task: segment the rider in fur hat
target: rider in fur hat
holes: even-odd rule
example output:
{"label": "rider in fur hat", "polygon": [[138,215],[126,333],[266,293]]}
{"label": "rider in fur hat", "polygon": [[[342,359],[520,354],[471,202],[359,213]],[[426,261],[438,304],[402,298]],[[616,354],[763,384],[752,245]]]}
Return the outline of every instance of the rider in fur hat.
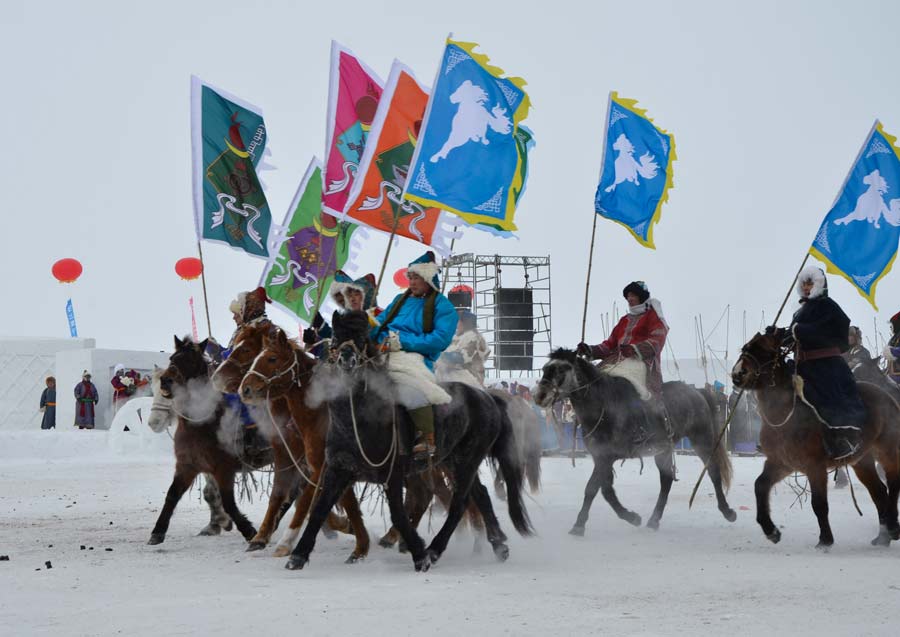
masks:
{"label": "rider in fur hat", "polygon": [[597,345],[591,346],[582,342],[577,347],[577,353],[590,358],[601,360],[605,363],[614,363],[624,358],[636,358],[647,366],[647,388],[655,399],[661,402],[662,390],[661,355],[669,328],[663,316],[660,301],[651,297],[647,285],[642,281],[634,281],[625,286],[622,293],[629,305],[627,314],[620,319],[607,340]]}
{"label": "rider in fur hat", "polygon": [[395,384],[398,402],[406,408],[421,437],[412,452],[419,456],[431,456],[435,453],[434,420],[433,405],[450,403],[451,397],[436,381],[433,372],[434,363],[451,342],[457,327],[457,313],[451,302],[440,292],[439,271],[433,252],[428,252],[408,265],[409,289],[396,297],[377,319],[377,326],[373,329],[372,338],[390,352],[387,365],[388,373]]}
{"label": "rider in fur hat", "polygon": [[858,392],[856,382],[848,365],[841,355],[849,349],[848,337],[850,321],[838,304],[828,296],[827,280],[823,271],[814,265],[803,269],[798,278],[797,286],[801,307],[794,314],[790,329],[796,349],[795,360],[796,372],[803,380],[803,398],[814,407],[823,423],[823,442],[827,453],[834,459],[842,459],[851,456],[859,448],[862,426],[866,418],[866,411]]}
{"label": "rider in fur hat", "polygon": [[[335,314],[353,310],[363,310],[369,315],[370,327],[375,325],[374,317],[378,315],[381,311],[377,306],[375,299],[376,278],[371,272],[355,280],[339,269],[335,275],[329,291],[329,295],[337,306]],[[307,347],[314,345],[312,352],[317,358],[326,358],[328,353],[332,334],[331,326],[318,311],[311,326],[303,331],[303,341]]]}

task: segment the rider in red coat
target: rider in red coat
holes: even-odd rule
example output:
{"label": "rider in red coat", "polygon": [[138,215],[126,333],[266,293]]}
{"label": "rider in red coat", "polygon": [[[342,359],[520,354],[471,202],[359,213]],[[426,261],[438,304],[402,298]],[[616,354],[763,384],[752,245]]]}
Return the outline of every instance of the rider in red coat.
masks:
{"label": "rider in red coat", "polygon": [[628,284],[622,292],[629,305],[628,313],[618,322],[608,339],[597,345],[591,346],[581,342],[578,346],[577,353],[607,362],[615,362],[624,358],[637,358],[647,366],[647,388],[657,400],[661,400],[662,384],[661,355],[669,329],[663,317],[661,306],[658,300],[651,297],[645,282],[636,281]]}

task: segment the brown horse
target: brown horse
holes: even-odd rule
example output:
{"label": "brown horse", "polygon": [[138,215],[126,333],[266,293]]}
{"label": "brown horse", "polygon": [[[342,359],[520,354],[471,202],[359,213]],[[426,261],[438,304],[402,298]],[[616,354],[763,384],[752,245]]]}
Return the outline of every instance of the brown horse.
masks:
{"label": "brown horse", "polygon": [[[770,518],[769,496],[772,486],[796,470],[803,473],[809,478],[812,506],[820,527],[818,548],[826,549],[835,543],[828,517],[827,485],[829,469],[846,464],[852,465],[857,477],[867,489],[877,509],[880,527],[878,536],[872,540],[872,545],[889,546],[891,540],[900,540],[900,524],[898,520],[898,499],[900,485],[900,405],[882,389],[869,382],[857,382],[859,392],[867,411],[867,420],[863,428],[861,445],[858,452],[845,461],[834,461],[827,456],[823,444],[822,424],[817,413],[796,392],[793,384],[791,363],[785,359],[789,349],[783,346],[784,330],[778,330],[770,334],[757,334],[744,346],[732,372],[734,387],[756,391],[763,424],[760,436],[760,446],[766,457],[765,467],[755,483],[757,506],[757,520],[768,539],[776,544],[782,534]],[[875,459],[882,463],[887,479],[887,489],[876,473]]]}
{"label": "brown horse", "polygon": [[[163,397],[171,400],[171,410],[178,415],[178,425],[173,436],[176,461],[175,473],[163,506],[148,543],[152,545],[163,543],[173,513],[180,499],[200,472],[212,476],[218,487],[223,508],[245,538],[249,540],[256,532],[249,520],[238,510],[234,496],[234,480],[237,473],[265,466],[272,462],[271,448],[252,431],[230,449],[222,444],[223,424],[228,418],[236,419],[237,415],[231,414],[221,399],[209,391],[208,365],[203,353],[206,341],[198,344],[175,337],[175,351],[170,358],[170,366],[159,375],[160,392]],[[192,405],[191,393],[201,397],[201,406]],[[285,513],[283,509],[275,513],[278,518]]]}
{"label": "brown horse", "polygon": [[[317,361],[305,353],[297,343],[288,339],[283,330],[276,328],[249,328],[263,330],[261,346],[249,370],[242,380],[238,392],[243,402],[254,405],[272,405],[274,411],[280,401],[286,404],[292,420],[302,440],[307,464],[312,474],[302,476],[313,488],[305,489],[298,499],[293,517],[285,534],[276,548],[275,556],[283,556],[289,554],[309,509],[325,463],[325,444],[329,420],[327,408],[321,407],[314,409],[306,405],[308,382]],[[370,539],[363,521],[358,501],[351,485],[342,493],[339,502],[346,513],[357,544],[346,563],[354,563],[368,554]],[[273,348],[286,356],[264,355]]]}
{"label": "brown horse", "polygon": [[[304,476],[309,476],[310,471],[306,462],[307,454],[302,432],[292,419],[291,412],[285,399],[272,400],[270,411],[274,421],[272,430],[265,431],[271,444],[274,467],[272,486],[265,516],[255,536],[250,540],[247,550],[253,551],[265,548],[276,530],[285,508],[293,501],[296,507],[300,507],[300,498],[295,499],[295,494],[309,485]],[[213,384],[219,391],[236,394],[245,375],[249,370],[263,346],[263,336],[270,331],[278,328],[267,319],[245,325],[234,335],[232,352],[217,368],[212,377]],[[327,525],[332,529],[350,533],[346,518],[330,514]],[[275,556],[285,556],[291,551],[289,546],[286,551],[276,551]],[[299,525],[292,535],[299,533]]]}

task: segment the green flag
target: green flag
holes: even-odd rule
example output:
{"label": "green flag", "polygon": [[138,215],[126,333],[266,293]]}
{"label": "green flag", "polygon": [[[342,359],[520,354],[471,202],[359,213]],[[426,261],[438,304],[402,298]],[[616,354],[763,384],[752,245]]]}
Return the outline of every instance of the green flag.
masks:
{"label": "green flag", "polygon": [[268,257],[268,239],[271,226],[271,213],[257,174],[257,168],[264,154],[267,138],[262,112],[259,108],[211,86],[194,76],[192,80],[191,107],[194,203],[197,239],[223,243],[252,255],[264,258]]}

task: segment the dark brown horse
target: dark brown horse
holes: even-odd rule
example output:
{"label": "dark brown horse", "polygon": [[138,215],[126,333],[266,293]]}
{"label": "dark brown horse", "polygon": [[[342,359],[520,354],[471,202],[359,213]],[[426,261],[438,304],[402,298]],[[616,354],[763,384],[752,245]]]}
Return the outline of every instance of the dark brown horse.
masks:
{"label": "dark brown horse", "polygon": [[[209,386],[208,365],[203,353],[207,341],[198,344],[175,337],[175,351],[170,358],[170,365],[159,376],[160,390],[163,397],[172,399],[172,409],[178,416],[178,425],[173,436],[176,461],[175,473],[163,506],[148,543],[152,545],[163,543],[173,513],[180,499],[200,472],[212,476],[219,490],[222,507],[245,538],[249,540],[256,532],[249,520],[238,510],[234,496],[234,479],[239,472],[265,466],[272,463],[271,447],[253,431],[243,432],[233,427],[228,429],[238,431],[242,439],[235,445],[222,445],[223,425],[228,418],[233,423],[238,419]],[[285,507],[277,513],[283,515]]]}
{"label": "dark brown horse", "polygon": [[[279,397],[271,402],[270,409],[273,427],[265,431],[271,444],[274,469],[272,485],[267,510],[257,533],[251,540],[247,550],[253,551],[265,548],[276,530],[284,509],[292,500],[297,508],[301,506],[300,498],[294,498],[295,493],[309,485],[305,477],[310,477],[311,472],[307,464],[307,452],[302,429],[294,422],[288,403]],[[244,326],[234,335],[231,354],[217,368],[211,378],[218,391],[237,394],[241,383],[263,346],[263,336],[278,328],[268,320],[260,320]],[[289,544],[281,543],[281,548],[276,548],[275,556],[285,556],[289,553],[304,516],[293,516],[291,524],[297,523],[297,528],[289,528],[285,537],[292,538]],[[330,514],[327,523],[331,529],[349,533],[350,529],[346,518]]]}
{"label": "dark brown horse", "polygon": [[[290,552],[309,509],[325,463],[325,446],[329,420],[327,408],[321,407],[314,409],[306,405],[306,396],[310,378],[317,361],[306,353],[279,328],[250,328],[262,330],[262,351],[258,351],[249,370],[241,382],[238,394],[245,403],[263,407],[268,404],[273,406],[273,411],[280,408],[280,403],[286,404],[291,419],[302,440],[306,462],[312,474],[301,476],[312,488],[305,489],[298,499],[293,517],[275,552],[276,557],[286,555]],[[352,563],[365,557],[369,552],[370,540],[353,487],[351,485],[341,493],[339,503],[346,513],[357,543],[346,563]],[[265,355],[275,349],[282,355]]]}
{"label": "dark brown horse", "polygon": [[[863,427],[862,442],[856,454],[844,461],[834,461],[827,456],[823,444],[823,424],[814,410],[796,392],[793,383],[793,366],[786,358],[789,350],[783,346],[784,330],[778,330],[771,334],[757,334],[744,346],[732,372],[734,387],[756,391],[763,424],[760,436],[760,446],[766,457],[765,467],[755,483],[757,506],[757,520],[768,539],[776,544],[782,534],[770,518],[769,496],[772,486],[796,470],[803,473],[809,478],[812,506],[820,527],[818,548],[826,549],[835,543],[828,517],[827,482],[829,469],[846,464],[852,465],[857,477],[867,489],[877,509],[880,527],[878,536],[871,541],[873,545],[888,546],[892,540],[900,539],[897,502],[900,488],[900,405],[887,393],[875,384],[857,381],[858,390],[867,411],[867,421]],[[875,460],[883,465],[887,479],[887,489],[877,475]]]}

